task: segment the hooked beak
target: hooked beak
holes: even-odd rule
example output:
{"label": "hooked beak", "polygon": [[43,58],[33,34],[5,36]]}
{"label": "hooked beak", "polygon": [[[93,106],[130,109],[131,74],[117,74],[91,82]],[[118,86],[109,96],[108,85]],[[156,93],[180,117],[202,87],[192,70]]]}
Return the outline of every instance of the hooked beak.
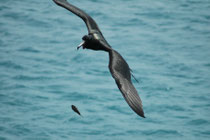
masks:
{"label": "hooked beak", "polygon": [[[85,41],[84,41],[78,45],[77,49],[78,51],[80,47],[84,45]],[[84,50],[84,47],[83,48]]]}

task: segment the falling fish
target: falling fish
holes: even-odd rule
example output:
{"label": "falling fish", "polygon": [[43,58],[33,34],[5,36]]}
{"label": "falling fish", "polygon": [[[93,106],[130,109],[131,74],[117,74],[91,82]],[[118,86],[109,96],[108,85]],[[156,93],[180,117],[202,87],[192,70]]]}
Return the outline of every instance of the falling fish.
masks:
{"label": "falling fish", "polygon": [[81,116],[82,116],[76,106],[72,105],[71,106],[73,111],[75,112]]}

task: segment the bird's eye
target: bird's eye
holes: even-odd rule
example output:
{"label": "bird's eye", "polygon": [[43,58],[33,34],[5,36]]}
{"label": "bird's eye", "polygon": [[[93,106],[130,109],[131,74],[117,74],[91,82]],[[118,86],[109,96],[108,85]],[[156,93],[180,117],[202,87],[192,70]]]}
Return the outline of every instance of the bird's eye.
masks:
{"label": "bird's eye", "polygon": [[85,35],[85,37],[84,35],[82,39],[85,41],[88,40],[90,40],[90,39],[89,35]]}
{"label": "bird's eye", "polygon": [[88,35],[86,35],[81,38],[84,40],[88,40]]}

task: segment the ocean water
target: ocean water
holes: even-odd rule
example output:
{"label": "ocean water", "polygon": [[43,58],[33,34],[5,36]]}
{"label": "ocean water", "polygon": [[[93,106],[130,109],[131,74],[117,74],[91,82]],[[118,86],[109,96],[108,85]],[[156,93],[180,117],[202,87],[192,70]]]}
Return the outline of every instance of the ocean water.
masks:
{"label": "ocean water", "polygon": [[[210,140],[210,134],[210,7],[210,0],[129,0],[67,0],[84,10],[95,19],[109,44],[125,58],[139,82],[133,82],[142,100],[146,118],[139,117],[131,110],[123,98],[108,70],[108,55],[104,52],[88,50],[76,50],[77,45],[81,42],[82,36],[88,33],[82,20],[66,10],[58,6],[51,0],[0,0],[0,140],[109,140],[155,140]],[[73,104],[77,106],[83,117],[79,116],[69,108]]]}

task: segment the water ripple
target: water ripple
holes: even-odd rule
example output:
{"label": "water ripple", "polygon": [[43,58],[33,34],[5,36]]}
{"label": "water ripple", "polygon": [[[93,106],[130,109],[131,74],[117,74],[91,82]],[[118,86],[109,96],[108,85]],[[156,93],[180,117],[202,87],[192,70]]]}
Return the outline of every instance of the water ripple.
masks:
{"label": "water ripple", "polygon": [[[103,0],[89,0],[69,1],[89,13],[97,22],[105,37],[112,47],[122,54],[140,83],[133,82],[142,100],[146,119],[141,118],[134,113],[127,104],[119,90],[107,67],[109,62],[107,53],[99,51],[83,50],[75,51],[83,35],[87,34],[87,30],[82,20],[50,1],[23,0],[19,1],[1,0],[0,5],[0,120],[0,139],[43,139],[47,140],[54,139],[98,139],[102,140],[113,139],[131,139],[135,140],[142,139],[203,139],[209,139],[210,133],[210,120],[209,116],[210,104],[210,75],[210,52],[209,48],[210,36],[210,16],[209,12],[210,4],[208,0],[159,1],[135,0],[130,1],[122,0],[109,1]],[[83,116],[79,116],[70,108],[72,104],[76,105]]]}

